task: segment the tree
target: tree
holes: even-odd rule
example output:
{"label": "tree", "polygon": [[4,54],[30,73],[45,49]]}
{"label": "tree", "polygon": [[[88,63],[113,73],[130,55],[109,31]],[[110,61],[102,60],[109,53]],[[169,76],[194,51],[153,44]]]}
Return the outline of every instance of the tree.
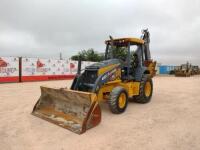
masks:
{"label": "tree", "polygon": [[113,50],[113,57],[116,58],[120,59],[124,61],[126,60],[127,55],[128,51],[126,47],[114,47]]}
{"label": "tree", "polygon": [[79,57],[82,61],[86,61],[86,51],[84,50],[80,52],[76,55],[74,55],[70,58],[73,60],[74,60],[78,61],[79,59]]}
{"label": "tree", "polygon": [[[80,51],[77,55],[72,56],[71,59],[74,60],[78,61],[79,59],[79,58],[83,61],[88,61],[99,62],[104,60],[104,57],[105,53],[99,53],[95,51],[91,48],[92,49],[84,50]],[[121,60],[125,61],[127,56],[128,51],[126,47],[115,47],[111,48],[111,46],[109,50],[110,54],[112,52],[113,54],[113,58],[121,59]],[[108,56],[110,57],[112,55]]]}
{"label": "tree", "polygon": [[71,57],[72,60],[79,60],[79,58],[83,61],[89,61],[98,62],[103,60],[104,58],[104,56],[103,55],[98,53],[91,48],[92,49],[84,50],[80,51],[78,54]]}

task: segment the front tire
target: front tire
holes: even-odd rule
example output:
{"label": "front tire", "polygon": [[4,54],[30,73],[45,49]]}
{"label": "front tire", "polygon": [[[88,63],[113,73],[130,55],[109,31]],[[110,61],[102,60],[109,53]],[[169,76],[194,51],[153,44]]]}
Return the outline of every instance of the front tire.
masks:
{"label": "front tire", "polygon": [[124,88],[119,86],[120,87],[115,87],[110,94],[110,99],[108,101],[109,107],[112,113],[117,114],[123,113],[126,109],[128,102],[128,95],[125,89]]}

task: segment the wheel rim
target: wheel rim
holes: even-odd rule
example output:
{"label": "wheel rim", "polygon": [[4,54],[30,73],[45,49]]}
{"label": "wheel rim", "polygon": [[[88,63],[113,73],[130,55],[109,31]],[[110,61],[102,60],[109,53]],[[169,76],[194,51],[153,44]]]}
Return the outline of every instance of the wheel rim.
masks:
{"label": "wheel rim", "polygon": [[145,96],[148,97],[151,95],[151,91],[152,89],[151,85],[149,81],[147,81],[145,85],[145,90],[144,88],[145,92]]}
{"label": "wheel rim", "polygon": [[124,108],[126,103],[126,97],[125,93],[121,93],[119,97],[119,103],[118,101],[119,105],[119,108]]}

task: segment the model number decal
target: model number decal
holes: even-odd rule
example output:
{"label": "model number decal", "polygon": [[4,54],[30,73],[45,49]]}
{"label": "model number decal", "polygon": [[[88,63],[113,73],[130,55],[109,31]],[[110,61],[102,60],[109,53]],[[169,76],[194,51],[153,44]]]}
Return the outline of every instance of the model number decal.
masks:
{"label": "model number decal", "polygon": [[104,75],[103,74],[102,81],[104,80],[108,77],[115,73],[115,72],[118,70],[114,69],[113,70],[109,72]]}

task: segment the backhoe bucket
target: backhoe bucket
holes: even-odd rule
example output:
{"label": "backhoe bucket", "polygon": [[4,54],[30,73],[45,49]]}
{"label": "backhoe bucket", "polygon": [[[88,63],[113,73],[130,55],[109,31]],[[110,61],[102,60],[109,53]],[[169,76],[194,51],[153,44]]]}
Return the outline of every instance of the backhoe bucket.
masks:
{"label": "backhoe bucket", "polygon": [[44,87],[41,87],[41,95],[39,99],[35,105],[33,109],[32,114],[36,116],[41,118],[58,125],[62,127],[70,130],[78,134],[82,134],[83,133],[88,129],[93,127],[99,124],[101,120],[101,110],[99,105],[97,101],[97,97],[95,93],[84,92],[65,89],[60,89]]}

